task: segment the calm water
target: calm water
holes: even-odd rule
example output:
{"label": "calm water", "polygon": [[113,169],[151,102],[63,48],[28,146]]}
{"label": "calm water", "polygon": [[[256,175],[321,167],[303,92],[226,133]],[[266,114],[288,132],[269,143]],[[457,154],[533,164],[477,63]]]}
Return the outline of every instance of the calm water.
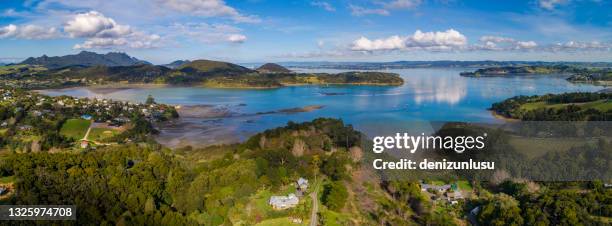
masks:
{"label": "calm water", "polygon": [[[404,69],[388,71],[400,74],[405,81],[405,85],[398,87],[353,86],[304,86],[265,90],[218,89],[188,87],[140,88],[118,90],[110,93],[101,93],[85,88],[42,91],[49,95],[68,95],[82,97],[96,97],[143,102],[149,94],[153,95],[157,102],[170,104],[189,105],[210,105],[230,111],[234,117],[228,117],[215,120],[196,118],[185,118],[179,123],[163,129],[160,141],[169,145],[176,145],[180,143],[211,143],[236,142],[262,130],[284,125],[290,120],[298,122],[310,120],[319,117],[329,117],[340,118],[368,134],[383,130],[389,131],[397,128],[397,131],[410,127],[416,121],[440,121],[499,122],[486,109],[494,103],[516,95],[529,95],[578,91],[598,91],[603,87],[583,84],[573,84],[566,81],[564,76],[542,76],[495,78],[468,78],[459,76],[459,72],[467,69]],[[278,113],[274,114],[256,115],[257,112],[265,112],[306,106],[323,104],[324,108],[315,111],[291,114]],[[327,72],[341,72],[333,70],[323,70]]]}

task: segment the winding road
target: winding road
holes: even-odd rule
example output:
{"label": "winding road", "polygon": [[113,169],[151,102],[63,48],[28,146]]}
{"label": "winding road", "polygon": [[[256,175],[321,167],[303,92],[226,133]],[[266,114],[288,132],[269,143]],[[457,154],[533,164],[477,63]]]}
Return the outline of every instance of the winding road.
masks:
{"label": "winding road", "polygon": [[317,196],[318,188],[318,183],[315,182],[315,188],[313,192],[310,195],[312,199],[312,209],[310,221],[310,226],[317,226],[318,220],[318,194]]}

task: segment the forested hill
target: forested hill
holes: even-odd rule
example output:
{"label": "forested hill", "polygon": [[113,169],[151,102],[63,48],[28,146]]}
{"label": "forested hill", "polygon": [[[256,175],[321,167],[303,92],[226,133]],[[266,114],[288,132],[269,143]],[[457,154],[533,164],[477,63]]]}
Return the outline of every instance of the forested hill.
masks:
{"label": "forested hill", "polygon": [[319,173],[318,180],[334,186],[329,188],[331,193],[323,194],[323,204],[332,211],[339,211],[344,207],[347,197],[345,185],[349,175],[348,169],[356,167],[350,156],[360,144],[361,134],[336,119],[317,119],[311,122],[298,124],[290,123],[286,126],[261,133],[241,144],[210,147],[204,150],[178,150],[173,152],[154,143],[144,143],[100,148],[94,151],[49,153],[45,152],[19,154],[11,153],[3,157],[0,166],[2,176],[13,176],[18,194],[11,199],[3,201],[3,204],[68,204],[77,206],[77,225],[225,225],[240,224],[253,225],[265,219],[291,216],[308,220],[310,198],[304,196],[305,200],[292,211],[274,211],[266,205],[271,193],[284,193],[300,177],[311,179],[311,186],[315,186],[314,175]]}
{"label": "forested hill", "polygon": [[612,94],[600,92],[601,93],[576,93],[552,94],[540,96],[519,96],[507,99],[501,102],[493,104],[491,109],[502,116],[517,119],[528,121],[612,121]]}
{"label": "forested hill", "polygon": [[517,66],[495,67],[491,67],[479,69],[473,72],[462,72],[461,75],[468,77],[493,76],[514,75],[539,74],[550,74],[557,73],[555,74],[568,73],[575,73],[583,70],[582,69],[570,66],[564,65],[554,65],[550,66]]}
{"label": "forested hill", "polygon": [[98,65],[109,66],[125,66],[141,64],[151,64],[149,63],[130,56],[124,53],[114,52],[110,52],[106,54],[98,54],[93,52],[83,51],[74,55],[59,56],[49,57],[45,55],[35,58],[31,57],[18,64],[36,65],[43,66],[47,68],[52,69],[74,66],[94,66]]}
{"label": "forested hill", "polygon": [[292,72],[288,69],[280,65],[273,63],[267,63],[257,68],[256,70],[260,72],[279,73],[288,73]]}
{"label": "forested hill", "polygon": [[276,88],[288,85],[317,85],[336,84],[359,85],[378,85],[391,86],[403,84],[403,80],[398,74],[381,72],[348,72],[335,74],[321,73],[292,73],[256,71],[234,64],[225,62],[205,60],[196,60],[181,65],[174,69],[162,66],[143,64],[124,66],[106,66],[102,65],[90,66],[73,66],[56,69],[51,69],[38,65],[20,65],[0,66],[0,86],[31,89],[61,88],[75,86],[106,85],[117,83],[127,84],[134,83],[139,84],[148,83],[178,85],[199,86],[231,88]]}
{"label": "forested hill", "polygon": [[608,86],[612,85],[612,68],[604,68],[606,69],[595,70],[595,69],[583,71],[583,72],[576,73],[569,77],[567,80],[571,82],[584,83],[593,83],[599,85]]}

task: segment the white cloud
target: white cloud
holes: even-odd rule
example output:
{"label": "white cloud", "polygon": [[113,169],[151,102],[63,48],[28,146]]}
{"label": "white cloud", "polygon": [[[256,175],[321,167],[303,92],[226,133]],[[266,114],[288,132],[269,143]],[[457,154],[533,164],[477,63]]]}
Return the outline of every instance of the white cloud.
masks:
{"label": "white cloud", "polygon": [[431,48],[440,48],[444,49],[464,46],[467,44],[467,39],[464,35],[453,29],[448,30],[443,32],[422,32],[418,30],[409,38],[410,40],[407,44],[407,46]]}
{"label": "white cloud", "polygon": [[459,32],[453,29],[446,30],[448,31],[424,32],[418,30],[411,36],[402,37],[397,35],[382,39],[371,40],[364,37],[360,38],[352,42],[351,50],[358,51],[404,50],[445,50],[460,49],[467,45],[467,38]]}
{"label": "white cloud", "polygon": [[391,50],[404,49],[406,45],[406,39],[396,35],[383,39],[379,39],[371,40],[365,37],[361,37],[357,40],[353,41],[351,49],[357,51],[370,51],[387,50]]}
{"label": "white cloud", "polygon": [[109,18],[98,12],[94,11],[89,11],[91,12],[77,14],[69,21],[68,21],[64,27],[64,31],[68,33],[72,38],[79,37],[84,37],[91,38],[89,37],[107,38],[118,37],[126,35],[132,33],[130,26],[126,25],[120,25],[115,22],[112,18]]}
{"label": "white cloud", "polygon": [[566,51],[589,50],[597,50],[608,51],[612,50],[612,42],[607,42],[609,43],[604,42],[594,41],[589,42],[573,41],[569,41],[564,43],[559,43],[552,45],[549,49],[553,51]]}
{"label": "white cloud", "polygon": [[479,39],[482,44],[476,44],[470,47],[473,50],[520,50],[533,49],[539,46],[535,41],[518,41],[513,38],[498,36],[483,36]]}
{"label": "white cloud", "polygon": [[390,9],[410,9],[418,7],[422,2],[421,0],[393,0],[393,1],[385,3],[380,3],[383,4],[385,8]]}
{"label": "white cloud", "polygon": [[87,38],[83,43],[74,45],[73,49],[98,49],[121,48],[129,48],[138,49],[159,47],[159,43],[162,38],[156,34],[147,34],[143,32],[132,29],[129,25],[123,25],[119,24],[112,19],[96,11],[91,11],[84,13],[80,13],[72,17],[64,26],[64,30],[71,38]]}
{"label": "white cloud", "polygon": [[532,41],[519,41],[517,42],[516,43],[516,49],[532,49],[538,46],[536,42]]}
{"label": "white cloud", "polygon": [[566,2],[566,0],[539,0],[539,6],[547,10],[554,10],[558,5],[565,4]]}
{"label": "white cloud", "polygon": [[45,28],[41,26],[37,25],[27,24],[29,25],[19,25],[10,24],[1,28],[0,29],[0,38],[7,38],[30,39],[50,39],[59,37],[60,35],[56,28],[50,27],[52,28]]}
{"label": "white cloud", "polygon": [[281,58],[305,58],[303,59],[312,58],[340,58],[350,56],[355,56],[357,55],[355,54],[360,52],[355,52],[336,50],[321,50],[317,51],[313,51],[301,53],[299,53],[293,52],[295,53],[282,54],[274,57]]}
{"label": "white cloud", "polygon": [[156,48],[160,47],[160,43],[162,40],[161,36],[160,36],[156,34],[147,34],[139,32],[134,32],[128,40],[129,42],[128,44],[129,48],[138,49],[145,49]]}
{"label": "white cloud", "polygon": [[349,5],[349,9],[351,10],[351,14],[354,16],[374,15],[379,15],[386,16],[390,15],[389,11],[388,11],[385,9],[374,9],[366,8],[354,5]]}
{"label": "white cloud", "polygon": [[349,10],[350,8],[352,16],[376,15],[389,16],[391,10],[413,9],[419,6],[422,2],[422,0],[403,0],[381,1],[373,1],[375,6],[367,7],[360,6],[354,5],[349,5]]}
{"label": "white cloud", "polygon": [[87,39],[81,44],[77,44],[72,48],[77,49],[113,49],[122,48],[143,49],[158,48],[161,40],[160,36],[155,34],[151,35],[146,34],[138,32],[135,32],[126,37],[112,38],[100,38],[96,37]]}
{"label": "white cloud", "polygon": [[127,40],[124,38],[115,39],[113,38],[92,38],[87,40],[83,43],[81,44],[77,44],[72,48],[77,49],[91,49],[95,48],[98,49],[113,48],[117,46],[122,46],[127,44]]}
{"label": "white cloud", "polygon": [[15,36],[17,33],[17,26],[12,24],[10,24],[1,28],[0,29],[0,38],[4,38],[11,37]]}
{"label": "white cloud", "polygon": [[326,44],[324,40],[317,40],[317,44],[318,48],[323,48],[325,45]]}
{"label": "white cloud", "polygon": [[516,41],[512,38],[497,36],[482,36],[479,40],[482,42],[503,43],[503,42],[512,43]]}
{"label": "white cloud", "polygon": [[173,35],[178,36],[183,36],[187,37],[192,40],[199,41],[197,42],[212,43],[227,42],[240,43],[246,41],[247,37],[239,33],[243,30],[236,27],[230,25],[222,24],[194,23],[186,23],[184,24],[178,23],[171,25],[170,29],[173,30]]}
{"label": "white cloud", "polygon": [[249,23],[257,23],[261,21],[257,16],[246,15],[239,13],[236,9],[229,6],[222,0],[155,0],[168,8],[182,12],[190,13],[196,15],[206,17],[228,17],[236,22]]}
{"label": "white cloud", "polygon": [[324,1],[315,1],[311,2],[312,7],[313,6],[316,6],[321,8],[327,11],[332,12],[336,11],[336,8],[329,3]]}
{"label": "white cloud", "polygon": [[233,43],[242,43],[246,41],[247,39],[248,38],[244,35],[240,34],[232,34],[227,37],[227,40]]}

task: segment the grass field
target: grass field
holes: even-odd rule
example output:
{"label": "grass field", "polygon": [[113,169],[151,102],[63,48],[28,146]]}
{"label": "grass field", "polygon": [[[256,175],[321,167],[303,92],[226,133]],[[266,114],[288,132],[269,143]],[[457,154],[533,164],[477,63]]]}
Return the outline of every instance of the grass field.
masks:
{"label": "grass field", "polygon": [[89,120],[79,119],[68,119],[62,126],[60,130],[60,134],[64,136],[72,138],[76,140],[79,140],[83,138],[87,131],[91,123]]}
{"label": "grass field", "polygon": [[529,158],[533,158],[541,156],[551,151],[556,151],[556,152],[569,150],[571,147],[575,146],[584,145],[585,143],[584,139],[560,138],[534,138],[513,136],[509,140],[510,145],[514,147],[517,151],[523,153]]}
{"label": "grass field", "polygon": [[321,206],[320,212],[321,216],[321,219],[324,223],[324,225],[334,226],[338,226],[347,225],[350,220],[350,216],[330,210]]}
{"label": "grass field", "polygon": [[[600,100],[596,101],[581,103],[575,103],[575,105],[579,106],[584,109],[586,109],[593,108],[603,112],[610,110],[612,110],[612,102],[607,100]],[[551,108],[558,109],[566,106],[570,104],[549,104],[544,101],[539,101],[537,102],[528,103],[521,105],[521,109],[527,111],[546,107],[547,108]]]}
{"label": "grass field", "polygon": [[13,177],[15,176],[9,176],[5,177],[0,177],[0,184],[2,184],[13,183],[15,178]]}
{"label": "grass field", "polygon": [[4,75],[9,74],[16,73],[22,70],[24,70],[26,69],[32,72],[38,72],[47,70],[46,68],[38,66],[22,65],[11,65],[9,66],[0,66],[0,75]]}
{"label": "grass field", "polygon": [[278,226],[297,225],[308,225],[304,223],[304,222],[300,224],[293,223],[289,217],[281,217],[283,218],[278,218],[265,220],[255,225],[258,226]]}
{"label": "grass field", "polygon": [[457,186],[460,190],[467,191],[472,191],[473,189],[469,181],[465,180],[461,180],[456,182]]}
{"label": "grass field", "polygon": [[92,128],[88,137],[89,140],[100,141],[104,140],[105,139],[113,137],[121,133],[120,131],[115,129],[101,128]]}

